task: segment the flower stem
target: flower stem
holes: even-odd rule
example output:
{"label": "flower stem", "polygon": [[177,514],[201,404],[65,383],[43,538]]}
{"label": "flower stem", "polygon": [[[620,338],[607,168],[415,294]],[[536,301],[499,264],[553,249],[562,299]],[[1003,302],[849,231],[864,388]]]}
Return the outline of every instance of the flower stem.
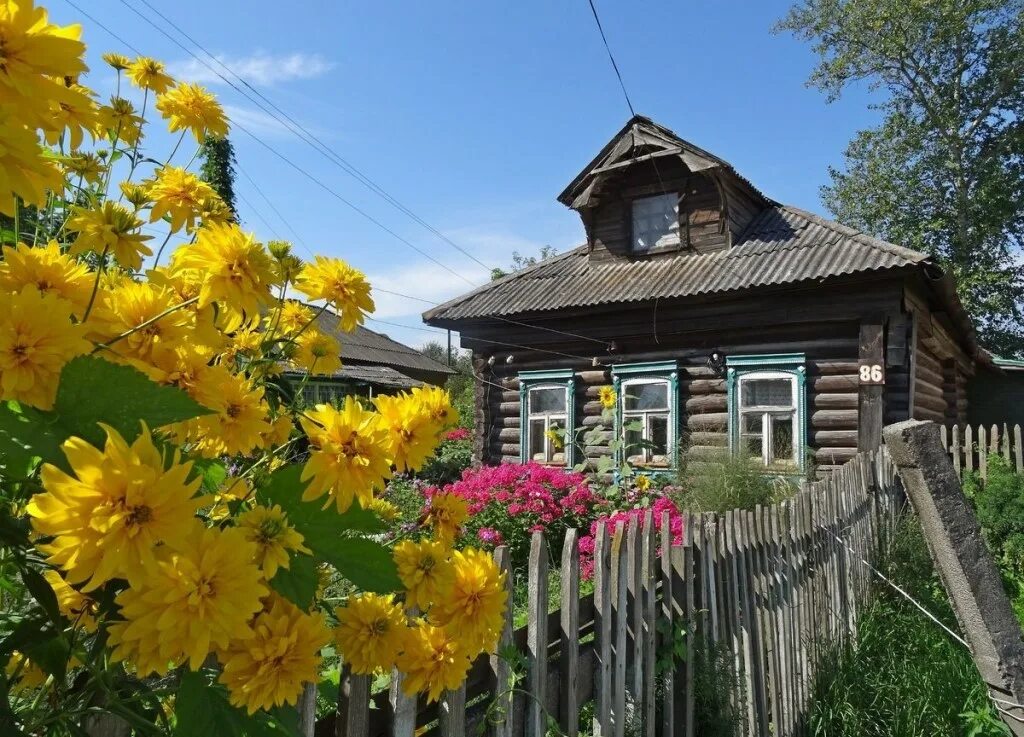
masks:
{"label": "flower stem", "polygon": [[99,263],[97,268],[97,272],[88,304],[82,319],[83,325],[88,319],[93,307],[98,290],[98,286],[106,263],[106,257],[109,250],[109,246],[105,246],[99,258]]}
{"label": "flower stem", "polygon": [[153,268],[156,268],[159,264],[160,259],[165,248],[170,239],[174,232],[169,232],[162,243],[157,252],[156,255]]}
{"label": "flower stem", "polygon": [[148,327],[176,311],[184,308],[198,301],[199,297],[196,296],[182,302],[167,309],[155,316],[145,321],[125,332],[111,339],[105,343],[97,344],[91,353],[96,353],[103,350],[108,349],[113,345],[123,339],[135,333]]}

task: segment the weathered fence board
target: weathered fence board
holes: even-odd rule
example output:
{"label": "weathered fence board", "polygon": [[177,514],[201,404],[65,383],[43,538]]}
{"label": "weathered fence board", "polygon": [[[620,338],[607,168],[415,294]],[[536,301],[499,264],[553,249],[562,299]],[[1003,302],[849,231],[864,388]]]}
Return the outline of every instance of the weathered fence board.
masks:
{"label": "weathered fence board", "polygon": [[[682,514],[681,544],[673,545],[670,516],[655,520],[648,509],[610,528],[599,526],[593,542],[593,595],[581,596],[580,532],[568,530],[557,561],[561,584],[558,611],[548,613],[549,548],[543,532],[533,533],[525,574],[529,622],[515,631],[508,611],[498,650],[514,647],[523,653],[527,671],[514,692],[511,664],[498,655],[478,659],[461,689],[444,694],[439,705],[403,696],[399,674],[393,672],[389,690],[370,694],[372,678],[343,671],[337,713],[317,725],[317,737],[448,737],[473,733],[482,722],[493,737],[542,737],[552,722],[570,737],[589,731],[598,736],[697,737],[695,702],[698,657],[730,670],[728,698],[743,724],[743,734],[755,737],[798,737],[807,733],[816,664],[825,647],[855,635],[858,609],[872,589],[864,562],[890,541],[905,501],[885,449],[860,454],[822,481],[804,484],[796,495],[777,504],[719,514]],[[1020,428],[951,428],[946,435],[949,453],[959,449],[959,470],[985,469],[994,454],[1020,465]],[[500,570],[507,572],[510,597],[516,568],[502,546],[494,553]],[[687,658],[670,655],[678,637],[685,641]],[[581,711],[593,701],[592,723],[580,725]]]}
{"label": "weathered fence board", "polygon": [[990,456],[999,456],[1018,473],[1024,472],[1024,450],[1021,426],[1017,424],[1010,426],[1005,423],[1001,425],[981,426],[976,427],[955,425],[950,428],[942,427],[940,434],[942,444],[951,457],[956,474],[962,479],[965,472],[978,472],[983,480],[987,479]]}

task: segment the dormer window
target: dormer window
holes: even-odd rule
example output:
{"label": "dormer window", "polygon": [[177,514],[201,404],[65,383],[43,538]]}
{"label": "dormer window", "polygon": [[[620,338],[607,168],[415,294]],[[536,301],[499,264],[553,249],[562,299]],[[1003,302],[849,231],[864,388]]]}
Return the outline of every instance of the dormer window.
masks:
{"label": "dormer window", "polygon": [[677,192],[640,198],[632,200],[632,250],[637,253],[644,253],[662,249],[676,247],[680,244],[679,221],[679,198]]}

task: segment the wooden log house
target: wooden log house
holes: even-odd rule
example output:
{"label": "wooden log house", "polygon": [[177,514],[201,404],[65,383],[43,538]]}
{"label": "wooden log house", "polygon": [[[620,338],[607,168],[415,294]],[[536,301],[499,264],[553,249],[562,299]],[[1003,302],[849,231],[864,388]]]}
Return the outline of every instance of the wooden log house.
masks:
{"label": "wooden log house", "polygon": [[[950,424],[967,421],[967,385],[980,362],[991,368],[991,358],[977,346],[970,322],[957,298],[952,280],[924,255],[770,199],[722,159],[691,144],[646,117],[634,116],[560,194],[558,200],[580,214],[588,240],[584,245],[497,280],[423,313],[428,324],[460,331],[462,345],[472,349],[476,375],[476,455],[484,463],[535,461],[568,466],[609,456],[643,470],[667,471],[729,451],[748,455],[771,472],[799,475],[814,469],[832,469],[880,443],[882,424],[913,417]],[[600,389],[612,385],[618,394],[611,425],[602,416]],[[573,439],[597,425],[608,428],[599,438],[559,448],[558,431]]]}

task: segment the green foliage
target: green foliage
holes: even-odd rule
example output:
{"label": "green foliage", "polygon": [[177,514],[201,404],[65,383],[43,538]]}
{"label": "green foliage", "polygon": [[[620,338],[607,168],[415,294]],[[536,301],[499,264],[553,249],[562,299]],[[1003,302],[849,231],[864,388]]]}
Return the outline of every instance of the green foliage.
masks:
{"label": "green foliage", "polygon": [[232,143],[228,137],[216,138],[207,136],[202,143],[200,154],[203,160],[200,170],[200,177],[214,189],[231,211],[237,221],[236,197],[234,192],[235,170],[236,162]]}
{"label": "green foliage", "polygon": [[472,465],[472,445],[470,440],[444,440],[439,445],[436,451],[427,461],[416,476],[429,483],[441,486],[458,480],[462,476],[462,472]]}
{"label": "green foliage", "polygon": [[1024,325],[1021,308],[1024,291],[1024,268],[1019,257],[1024,238],[1024,169],[1020,155],[1024,141],[1024,7],[1019,0],[800,0],[776,27],[811,42],[820,61],[808,81],[834,100],[848,87],[865,83],[885,92],[880,126],[857,133],[846,150],[843,170],[830,169],[832,182],[822,190],[827,207],[843,222],[898,244],[928,252],[957,278],[960,298],[974,318],[982,341],[992,350],[1007,355],[1024,351]]}
{"label": "green foliage", "polygon": [[291,556],[288,568],[279,568],[269,583],[274,590],[305,611],[312,605],[319,582],[316,561],[311,556],[303,554],[296,554]]}
{"label": "green foliage", "polygon": [[723,512],[733,509],[753,509],[757,504],[768,505],[785,498],[794,492],[793,485],[781,477],[766,476],[764,468],[745,458],[734,456],[724,451],[721,455],[707,460],[699,469],[691,467],[682,470],[677,481],[678,489],[672,495],[678,507],[694,512]]}
{"label": "green foliage", "polygon": [[517,251],[513,251],[512,259],[510,267],[506,270],[501,268],[492,268],[491,273],[491,277],[492,281],[502,278],[510,274],[535,265],[540,262],[553,257],[558,253],[556,249],[550,245],[546,245],[541,247],[536,256],[524,255]]}
{"label": "green foliage", "polygon": [[299,737],[298,714],[293,708],[276,709],[273,714],[258,713],[249,717],[245,712],[234,707],[228,701],[226,689],[215,682],[211,682],[203,672],[186,672],[182,675],[175,702],[175,713],[177,720],[174,737],[221,737],[225,735],[235,735],[247,737]]}
{"label": "green foliage", "polygon": [[733,654],[724,644],[713,644],[700,639],[691,654],[694,673],[694,713],[695,733],[707,737],[739,737],[742,733],[743,719],[735,704],[730,702],[730,694],[737,692],[739,684],[733,664]]}
{"label": "green foliage", "polygon": [[[861,612],[856,641],[828,652],[821,658],[814,685],[811,719],[812,735],[824,737],[921,737],[962,734],[994,716],[970,653],[899,594],[880,583],[875,588],[875,600]],[[886,557],[880,562],[883,572],[947,625],[957,627],[952,611],[935,571],[916,518],[907,517],[900,523]],[[977,735],[1002,735],[1002,731],[970,732]]]}

